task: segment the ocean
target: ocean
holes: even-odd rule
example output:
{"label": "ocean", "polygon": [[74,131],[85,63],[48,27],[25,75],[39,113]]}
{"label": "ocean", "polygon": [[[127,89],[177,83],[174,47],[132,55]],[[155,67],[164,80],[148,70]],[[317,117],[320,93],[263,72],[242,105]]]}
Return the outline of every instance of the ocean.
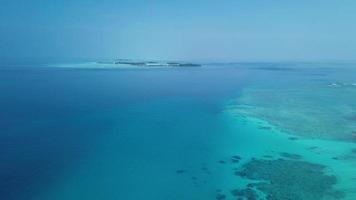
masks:
{"label": "ocean", "polygon": [[251,199],[283,200],[356,199],[356,64],[350,63],[251,63],[205,64],[201,67],[168,68],[107,67],[87,62],[65,63],[54,62],[45,64],[36,62],[31,64],[0,64],[0,200],[69,200],[86,199],[129,200],[146,199],[150,200]]}

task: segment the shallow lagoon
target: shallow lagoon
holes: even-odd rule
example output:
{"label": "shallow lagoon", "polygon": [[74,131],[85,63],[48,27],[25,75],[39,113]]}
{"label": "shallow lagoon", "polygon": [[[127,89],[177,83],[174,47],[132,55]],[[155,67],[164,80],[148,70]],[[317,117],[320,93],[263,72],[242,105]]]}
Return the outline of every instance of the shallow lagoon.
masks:
{"label": "shallow lagoon", "polygon": [[[225,65],[206,65],[202,68],[116,69],[77,68],[48,66],[15,67],[3,66],[0,74],[1,142],[0,191],[1,199],[203,199],[222,199],[253,198],[250,190],[254,191],[257,199],[281,199],[285,194],[295,199],[355,199],[356,191],[356,155],[353,151],[356,147],[352,137],[356,90],[352,84],[356,82],[353,64],[247,63]],[[299,183],[304,181],[315,181],[303,187]],[[292,188],[279,188],[287,182]],[[267,171],[268,175],[259,173],[261,168]],[[301,168],[291,168],[296,162]]]}

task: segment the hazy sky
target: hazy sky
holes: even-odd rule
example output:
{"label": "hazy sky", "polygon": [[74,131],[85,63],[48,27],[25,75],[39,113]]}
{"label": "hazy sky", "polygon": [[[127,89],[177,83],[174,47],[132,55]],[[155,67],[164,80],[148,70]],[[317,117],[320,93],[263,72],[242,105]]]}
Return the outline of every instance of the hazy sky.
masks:
{"label": "hazy sky", "polygon": [[307,60],[356,60],[356,0],[350,0],[217,0],[213,1],[173,0],[67,0],[0,0],[0,57],[51,57],[64,58],[72,57],[95,58],[138,58],[184,60],[227,61]]}

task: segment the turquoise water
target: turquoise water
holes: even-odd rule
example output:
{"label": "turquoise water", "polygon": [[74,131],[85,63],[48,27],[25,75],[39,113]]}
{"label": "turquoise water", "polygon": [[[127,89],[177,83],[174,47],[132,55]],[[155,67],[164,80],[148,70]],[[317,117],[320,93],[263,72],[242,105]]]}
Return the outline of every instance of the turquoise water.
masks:
{"label": "turquoise water", "polygon": [[[0,156],[0,193],[1,199],[38,199],[42,200],[83,199],[281,199],[286,195],[292,199],[356,199],[356,156],[353,138],[354,116],[355,75],[352,64],[294,64],[248,63],[227,65],[211,64],[201,68],[115,69],[77,68],[40,65],[21,67],[3,66],[0,70],[0,107],[1,111]],[[340,134],[324,131],[323,127],[339,130]],[[327,97],[329,101],[322,101],[320,97]],[[330,120],[338,123],[330,126]]]}

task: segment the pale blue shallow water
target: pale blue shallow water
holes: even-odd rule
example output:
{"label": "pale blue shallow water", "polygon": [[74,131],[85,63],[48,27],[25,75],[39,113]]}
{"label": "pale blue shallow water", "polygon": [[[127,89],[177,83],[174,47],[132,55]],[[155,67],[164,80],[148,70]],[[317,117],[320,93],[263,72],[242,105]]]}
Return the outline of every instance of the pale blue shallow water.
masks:
{"label": "pale blue shallow water", "polygon": [[[326,165],[340,181],[339,187],[352,195],[354,188],[350,188],[352,184],[354,161],[337,162],[331,158],[335,152],[340,153],[354,147],[353,143],[318,140],[307,140],[293,141],[288,139],[288,135],[276,129],[266,130],[258,127],[267,122],[252,118],[242,118],[227,108],[232,100],[239,97],[244,89],[252,85],[264,85],[282,76],[289,77],[290,83],[298,84],[306,74],[270,68],[270,64],[229,65],[209,65],[201,68],[163,69],[83,69],[46,67],[39,64],[26,66],[8,64],[0,67],[0,161],[0,199],[39,199],[43,200],[96,199],[216,199],[216,195],[222,193],[226,195],[226,199],[237,199],[230,195],[231,190],[244,185],[249,182],[234,175],[233,169],[241,167],[240,163],[236,164],[228,162],[232,155],[240,155],[243,164],[253,157],[259,158],[267,154],[275,157],[281,152],[300,153],[306,161]],[[305,149],[316,144],[321,148],[333,146],[336,150],[328,150],[321,156]],[[312,76],[316,73],[330,74],[329,70],[321,70],[317,68],[304,72]],[[343,177],[346,172],[352,175]],[[185,172],[177,173],[180,169]]]}

